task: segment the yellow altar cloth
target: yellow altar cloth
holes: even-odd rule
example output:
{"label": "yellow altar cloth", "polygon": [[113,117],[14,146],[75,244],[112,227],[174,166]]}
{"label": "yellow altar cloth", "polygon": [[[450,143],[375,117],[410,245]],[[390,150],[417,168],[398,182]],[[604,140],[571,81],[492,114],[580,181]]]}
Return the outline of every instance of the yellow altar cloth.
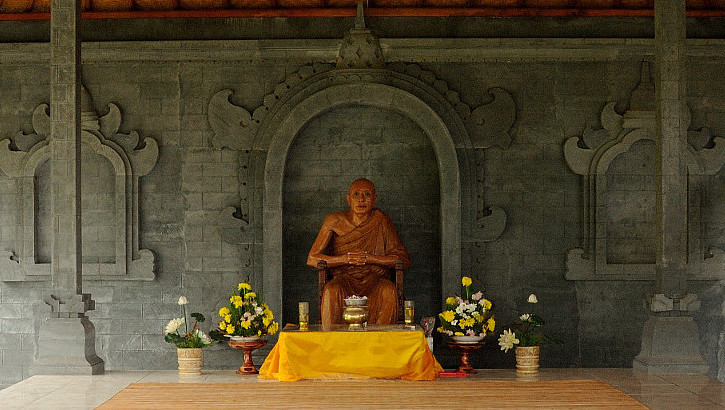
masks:
{"label": "yellow altar cloth", "polygon": [[335,330],[315,331],[320,328],[311,326],[311,331],[299,331],[286,328],[280,333],[278,341],[267,357],[260,369],[259,377],[284,381],[297,381],[302,379],[389,378],[399,378],[407,380],[434,380],[442,368],[430,351],[422,330],[404,330],[402,325],[368,326],[367,331],[345,331],[346,327],[338,326]]}

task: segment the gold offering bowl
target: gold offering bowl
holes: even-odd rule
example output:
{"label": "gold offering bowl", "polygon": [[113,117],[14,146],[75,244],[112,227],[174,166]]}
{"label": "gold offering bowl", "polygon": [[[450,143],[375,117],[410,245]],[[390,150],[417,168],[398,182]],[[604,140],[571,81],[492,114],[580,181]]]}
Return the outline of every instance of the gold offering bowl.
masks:
{"label": "gold offering bowl", "polygon": [[342,316],[344,321],[349,324],[348,329],[351,330],[363,330],[363,324],[368,320],[369,314],[367,306],[347,306],[343,308]]}

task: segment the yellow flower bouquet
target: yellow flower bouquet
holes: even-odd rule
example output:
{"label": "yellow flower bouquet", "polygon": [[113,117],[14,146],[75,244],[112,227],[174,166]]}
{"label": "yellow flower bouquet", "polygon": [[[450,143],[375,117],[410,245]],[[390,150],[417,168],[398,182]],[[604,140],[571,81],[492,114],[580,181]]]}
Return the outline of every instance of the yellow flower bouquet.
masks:
{"label": "yellow flower bouquet", "polygon": [[273,320],[274,316],[270,309],[252,289],[248,283],[239,283],[237,292],[232,294],[229,305],[221,308],[218,313],[221,319],[218,325],[220,335],[228,337],[256,337],[268,335],[272,335],[278,331],[279,326],[277,322]]}
{"label": "yellow flower bouquet", "polygon": [[470,277],[463,276],[462,281],[464,293],[463,297],[457,295],[446,298],[446,310],[439,314],[441,324],[437,329],[438,332],[451,337],[467,336],[472,337],[483,338],[489,332],[493,332],[495,328],[495,321],[491,311],[492,309],[492,304],[489,300],[485,299],[480,291],[472,293],[472,281]]}

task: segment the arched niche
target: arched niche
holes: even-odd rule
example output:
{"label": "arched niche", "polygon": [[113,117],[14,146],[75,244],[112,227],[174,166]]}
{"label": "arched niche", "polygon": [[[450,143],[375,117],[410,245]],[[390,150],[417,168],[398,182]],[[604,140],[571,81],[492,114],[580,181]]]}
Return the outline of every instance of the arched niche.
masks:
{"label": "arched niche", "polygon": [[[83,242],[84,250],[94,249],[83,256],[83,270],[85,276],[113,273],[119,275],[126,275],[126,265],[131,249],[126,250],[126,239],[130,237],[126,221],[131,218],[126,209],[127,199],[126,186],[129,164],[110,146],[104,144],[97,134],[83,129],[81,136],[82,141],[81,148],[83,164],[81,182],[87,190],[82,190]],[[50,145],[45,145],[32,154],[23,171],[23,220],[28,222],[25,231],[24,245],[21,249],[25,266],[34,266],[36,270],[49,269],[51,258],[52,225],[48,222],[53,218],[50,212]]]}
{"label": "arched niche", "polygon": [[441,272],[442,294],[453,294],[458,288],[461,265],[461,187],[459,166],[454,139],[446,123],[434,109],[412,93],[382,83],[354,83],[329,86],[311,94],[298,102],[283,107],[275,113],[272,123],[276,125],[262,130],[260,142],[269,141],[263,145],[269,147],[264,165],[263,256],[263,285],[266,299],[274,311],[282,311],[283,225],[283,187],[286,164],[290,146],[302,128],[315,117],[336,107],[358,105],[375,107],[396,112],[408,118],[422,130],[430,141],[436,156],[440,189],[441,237]]}
{"label": "arched niche", "polygon": [[263,104],[250,111],[231,102],[234,91],[224,88],[211,97],[208,107],[208,120],[214,132],[211,141],[215,148],[236,150],[239,154],[240,206],[222,209],[218,220],[220,233],[225,242],[242,245],[250,251],[242,257],[241,267],[252,266],[253,280],[262,283],[265,299],[275,311],[281,310],[283,283],[283,186],[290,146],[302,128],[317,115],[344,106],[366,106],[398,113],[424,132],[435,154],[440,203],[440,289],[442,295],[452,295],[459,291],[460,285],[462,248],[494,240],[500,236],[506,225],[506,214],[501,208],[485,206],[484,151],[493,146],[507,148],[511,140],[510,129],[515,120],[515,103],[508,91],[495,87],[484,91],[484,104],[474,107],[462,102],[457,91],[450,89],[446,81],[414,64],[395,63],[377,68],[356,68],[336,69],[328,64],[309,64],[291,74],[262,100]]}
{"label": "arched niche", "polygon": [[[376,183],[379,200],[377,206],[392,218],[413,262],[405,274],[404,289],[406,298],[415,300],[417,316],[432,316],[439,312],[441,303],[440,276],[440,202],[439,171],[434,150],[427,135],[412,120],[400,113],[378,107],[357,104],[337,106],[320,114],[305,124],[293,141],[287,156],[283,189],[283,317],[297,318],[297,301],[317,301],[318,293],[317,272],[305,264],[310,248],[326,215],[348,209],[345,194],[351,181],[359,177],[367,177]],[[318,304],[313,302],[310,307],[311,321],[319,320]]]}
{"label": "arched niche", "polygon": [[[117,260],[125,261],[123,240],[116,241],[117,237],[122,238],[126,236],[124,220],[125,220],[125,192],[118,192],[124,185],[125,166],[122,161],[111,162],[110,158],[97,153],[91,144],[84,142],[81,147],[82,153],[81,199],[83,262],[88,268],[100,264],[115,264]],[[33,178],[34,207],[26,206],[26,213],[34,209],[35,232],[32,251],[27,256],[35,263],[51,263],[53,230],[50,203],[51,192],[50,158],[37,165]],[[85,137],[86,142],[93,140]],[[26,218],[31,216],[27,213]]]}

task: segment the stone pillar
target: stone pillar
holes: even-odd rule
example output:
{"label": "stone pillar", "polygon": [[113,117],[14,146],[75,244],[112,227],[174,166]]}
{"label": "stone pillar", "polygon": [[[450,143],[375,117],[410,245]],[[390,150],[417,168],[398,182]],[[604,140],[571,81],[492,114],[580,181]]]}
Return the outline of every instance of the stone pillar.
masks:
{"label": "stone pillar", "polygon": [[644,326],[641,351],[632,364],[635,369],[651,372],[672,373],[706,373],[707,367],[699,352],[700,341],[698,329],[690,313],[700,307],[696,295],[688,293],[687,278],[687,224],[688,220],[687,187],[687,119],[685,66],[686,58],[685,48],[686,30],[685,0],[655,0],[655,80],[657,161],[656,165],[657,243],[657,263],[654,295],[649,300],[651,315]]}
{"label": "stone pillar", "polygon": [[80,26],[81,0],[51,0],[50,110],[51,114],[51,126],[49,147],[51,152],[51,211],[53,226],[52,256],[51,265],[52,290],[44,299],[52,308],[52,313],[42,324],[39,333],[35,358],[30,369],[30,374],[100,374],[104,372],[104,363],[95,353],[95,328],[84,312],[94,309],[94,303],[89,294],[82,294],[81,201],[80,183],[81,171],[81,81],[81,44],[78,31]]}

